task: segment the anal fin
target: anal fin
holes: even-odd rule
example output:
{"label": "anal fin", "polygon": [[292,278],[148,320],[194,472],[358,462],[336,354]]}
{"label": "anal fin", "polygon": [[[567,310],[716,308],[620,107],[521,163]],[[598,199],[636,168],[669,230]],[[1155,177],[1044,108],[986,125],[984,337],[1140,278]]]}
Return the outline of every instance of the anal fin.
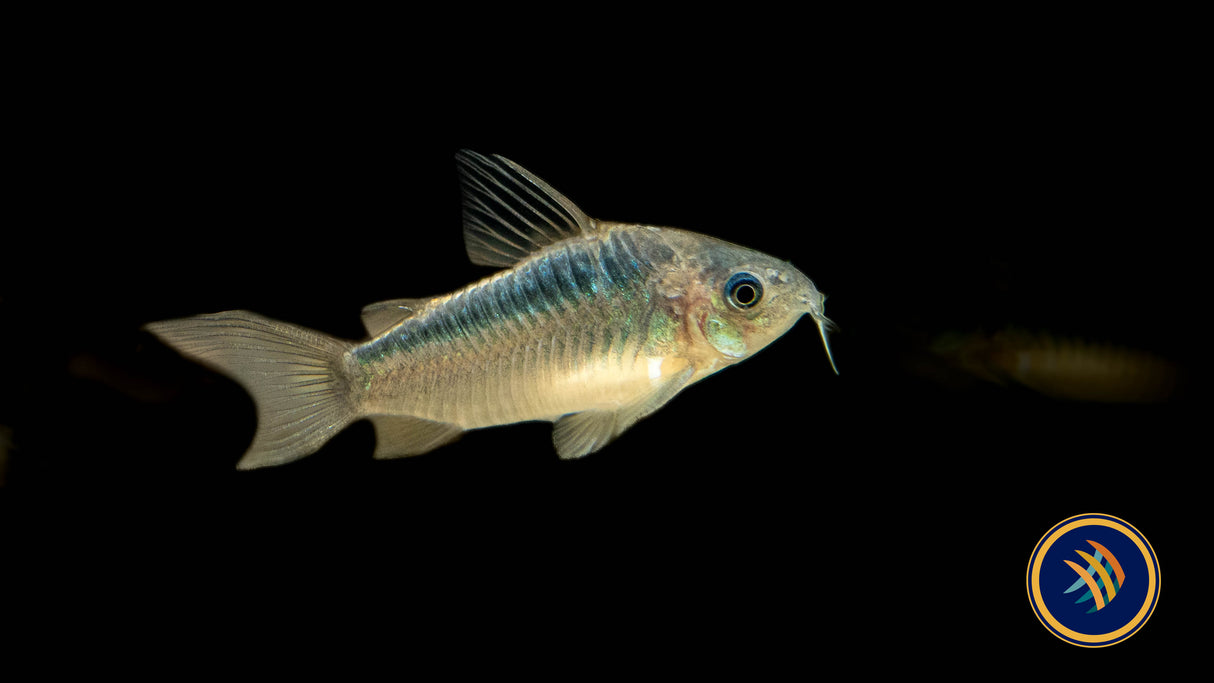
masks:
{"label": "anal fin", "polygon": [[389,415],[377,415],[369,417],[376,430],[377,441],[374,457],[378,459],[388,459],[422,454],[454,441],[465,431],[456,425],[409,416]]}

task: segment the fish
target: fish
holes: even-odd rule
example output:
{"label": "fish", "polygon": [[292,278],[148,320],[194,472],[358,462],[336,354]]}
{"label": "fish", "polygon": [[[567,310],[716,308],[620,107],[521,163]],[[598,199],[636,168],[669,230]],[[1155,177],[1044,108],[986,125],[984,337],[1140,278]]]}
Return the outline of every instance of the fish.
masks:
{"label": "fish", "polygon": [[978,332],[966,334],[948,333],[938,336],[930,347],[930,352],[949,367],[981,380],[1002,386],[1016,385],[1053,399],[1077,402],[1142,404],[1163,403],[1172,398],[1180,385],[1181,371],[1177,364],[1161,355],[1108,341],[1095,341],[1041,331],[1035,332],[1010,326],[989,334]]}
{"label": "fish", "polygon": [[827,336],[833,325],[824,315],[825,296],[791,263],[709,236],[676,228],[595,220],[542,179],[507,158],[462,150],[457,153],[465,248],[472,263],[501,270],[457,291],[436,297],[393,299],[365,306],[361,316],[369,338],[354,343],[242,309],[150,323],[145,328],[180,354],[234,379],[254,397],[258,422],[251,445],[236,466],[243,470],[286,464],[313,453],[351,423],[367,418],[376,430],[375,458],[383,459],[424,454],[456,440],[464,431],[527,421],[553,421],[553,442],[560,459],[579,458],[601,449],[691,385],[758,352],[784,334],[805,314],[815,321],[832,368],[838,374]]}

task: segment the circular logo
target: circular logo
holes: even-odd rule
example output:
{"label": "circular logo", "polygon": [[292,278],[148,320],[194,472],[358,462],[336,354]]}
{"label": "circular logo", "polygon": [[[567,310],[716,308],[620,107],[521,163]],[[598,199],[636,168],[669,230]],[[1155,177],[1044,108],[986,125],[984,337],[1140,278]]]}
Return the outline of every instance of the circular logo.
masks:
{"label": "circular logo", "polygon": [[1093,648],[1110,646],[1129,638],[1145,624],[1156,606],[1160,590],[1160,575],[1158,561],[1147,539],[1135,528],[1119,518],[1102,514],[1083,514],[1063,520],[1044,535],[1032,553],[1027,570],[1027,587],[1030,603],[1039,620],[1055,636],[1074,645]]}

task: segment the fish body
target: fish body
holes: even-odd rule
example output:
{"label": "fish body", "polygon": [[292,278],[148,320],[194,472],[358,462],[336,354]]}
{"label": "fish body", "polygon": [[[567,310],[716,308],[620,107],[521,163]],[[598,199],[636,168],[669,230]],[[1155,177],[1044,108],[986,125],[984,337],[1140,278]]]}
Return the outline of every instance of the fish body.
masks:
{"label": "fish body", "polygon": [[376,458],[424,453],[455,439],[466,430],[532,420],[554,421],[554,442],[561,458],[579,457],[598,450],[694,382],[746,358],[781,336],[805,313],[815,319],[826,344],[824,298],[810,280],[786,262],[727,242],[684,230],[594,220],[536,176],[508,160],[465,151],[457,155],[463,188],[465,244],[473,262],[506,269],[453,293],[427,299],[400,299],[371,304],[362,313],[370,339],[354,344],[242,310],[154,323],[147,328],[181,352],[234,378],[249,390],[258,405],[258,431],[239,468],[281,464],[312,453],[355,419],[370,418],[377,432]]}

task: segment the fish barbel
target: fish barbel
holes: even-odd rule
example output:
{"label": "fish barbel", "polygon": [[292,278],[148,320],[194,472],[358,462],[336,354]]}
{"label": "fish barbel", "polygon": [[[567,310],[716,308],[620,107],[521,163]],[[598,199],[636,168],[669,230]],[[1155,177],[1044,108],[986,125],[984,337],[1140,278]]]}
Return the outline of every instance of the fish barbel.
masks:
{"label": "fish barbel", "polygon": [[531,420],[554,421],[554,444],[561,458],[576,458],[598,450],[694,382],[752,355],[785,333],[805,313],[815,320],[830,359],[823,296],[806,276],[784,261],[718,239],[678,229],[594,220],[538,177],[505,158],[462,151],[457,155],[462,187],[465,246],[473,263],[506,269],[453,293],[426,299],[396,299],[366,306],[362,318],[371,338],[356,344],[240,310],[148,324],[147,329],[181,353],[233,378],[252,394],[258,410],[258,427],[249,450],[238,463],[240,470],[282,464],[311,454],[350,423],[368,417],[377,431],[376,458],[422,454],[453,440],[466,430]]}

